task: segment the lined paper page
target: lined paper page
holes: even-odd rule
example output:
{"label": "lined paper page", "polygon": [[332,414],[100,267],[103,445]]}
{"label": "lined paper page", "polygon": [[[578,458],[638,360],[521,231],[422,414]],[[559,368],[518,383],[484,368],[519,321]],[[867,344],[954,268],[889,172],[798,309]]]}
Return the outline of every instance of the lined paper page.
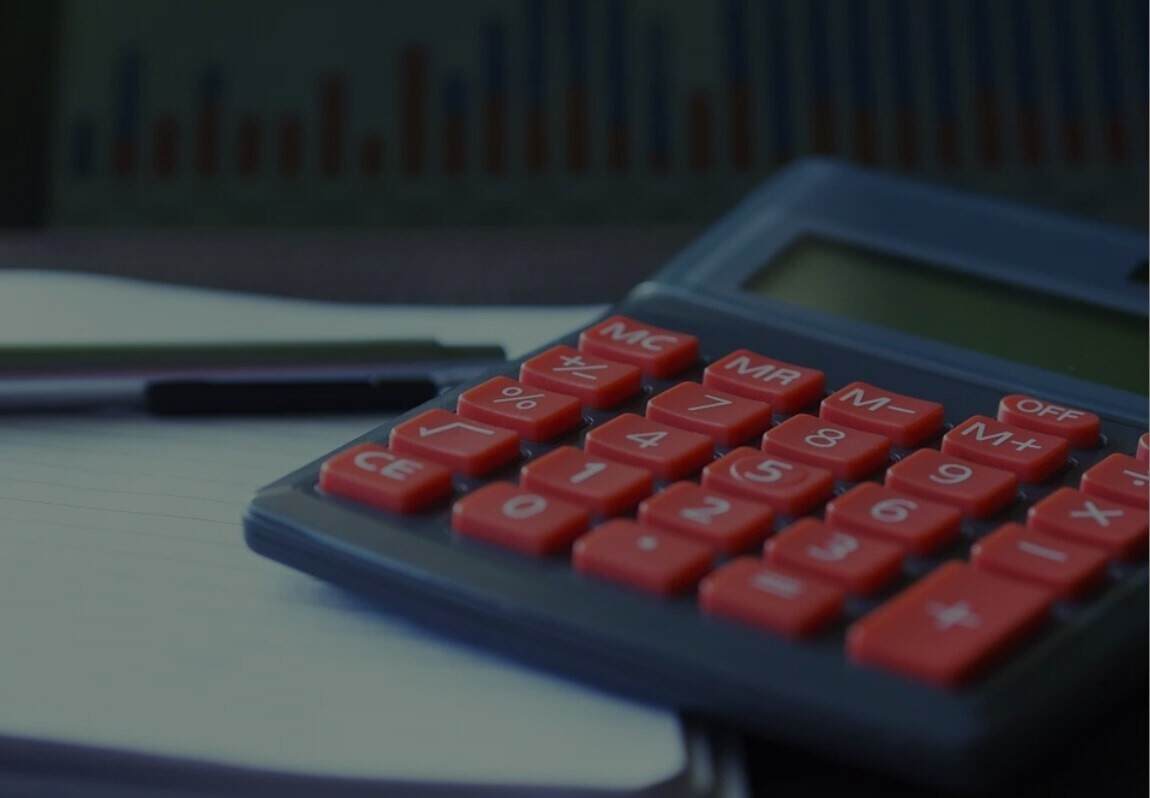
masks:
{"label": "lined paper page", "polygon": [[246,502],[257,488],[364,431],[370,420],[156,420],[8,416],[0,419],[0,734],[96,745],[286,771],[368,778],[623,789],[671,778],[686,762],[675,716],[629,703],[446,642],[247,550],[239,524]]}

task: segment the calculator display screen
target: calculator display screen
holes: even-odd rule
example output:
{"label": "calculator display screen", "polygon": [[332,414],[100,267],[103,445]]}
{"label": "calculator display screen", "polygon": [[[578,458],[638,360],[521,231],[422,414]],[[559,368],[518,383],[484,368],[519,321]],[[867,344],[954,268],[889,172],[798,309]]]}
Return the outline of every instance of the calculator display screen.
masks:
{"label": "calculator display screen", "polygon": [[791,247],[749,280],[745,290],[819,311],[882,326],[1137,393],[1147,394],[1148,356],[1147,321],[1143,318],[1026,290],[927,264],[824,240],[806,239]]}

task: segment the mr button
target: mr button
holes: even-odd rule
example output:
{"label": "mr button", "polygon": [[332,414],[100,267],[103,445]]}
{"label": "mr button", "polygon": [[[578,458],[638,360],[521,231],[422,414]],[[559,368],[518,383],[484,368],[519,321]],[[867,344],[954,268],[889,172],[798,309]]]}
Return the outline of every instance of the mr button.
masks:
{"label": "mr button", "polygon": [[383,509],[400,513],[416,512],[450,495],[452,490],[451,474],[446,468],[417,458],[397,455],[378,445],[367,443],[348,449],[328,459],[321,468],[319,486],[324,491]]}

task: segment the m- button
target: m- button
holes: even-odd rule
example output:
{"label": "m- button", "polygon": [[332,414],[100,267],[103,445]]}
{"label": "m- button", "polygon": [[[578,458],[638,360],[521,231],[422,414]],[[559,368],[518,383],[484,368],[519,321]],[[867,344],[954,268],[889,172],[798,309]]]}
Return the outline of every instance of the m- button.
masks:
{"label": "m- button", "polygon": [[914,447],[935,435],[941,427],[944,419],[943,406],[937,403],[902,395],[861,382],[853,382],[821,401],[820,416],[824,419],[882,435],[901,447]]}
{"label": "m- button", "polygon": [[585,352],[635,365],[648,375],[661,378],[670,377],[690,367],[698,359],[698,340],[693,336],[642,323],[624,316],[613,316],[580,333],[579,348]]}

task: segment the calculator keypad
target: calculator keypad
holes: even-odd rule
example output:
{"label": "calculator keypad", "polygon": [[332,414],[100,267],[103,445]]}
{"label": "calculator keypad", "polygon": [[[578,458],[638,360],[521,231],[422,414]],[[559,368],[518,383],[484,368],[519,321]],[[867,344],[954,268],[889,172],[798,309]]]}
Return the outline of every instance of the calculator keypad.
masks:
{"label": "calculator keypad", "polygon": [[[460,394],[456,413],[431,409],[392,428],[389,447],[362,443],[332,457],[321,467],[320,490],[395,513],[417,513],[442,504],[452,493],[452,472],[462,473],[451,523],[457,535],[535,557],[569,557],[575,570],[589,579],[696,604],[701,611],[722,621],[796,638],[847,628],[846,651],[854,662],[942,685],[958,685],[978,674],[1045,619],[1054,601],[1088,599],[1100,585],[1124,572],[1111,561],[1145,557],[1147,543],[1148,456],[1144,434],[1134,455],[1111,454],[1084,471],[1077,489],[1063,487],[1082,458],[1069,452],[1105,444],[1096,415],[1019,394],[1001,398],[996,417],[972,416],[944,433],[943,405],[856,380],[826,395],[824,373],[741,348],[703,365],[696,337],[615,315],[581,333],[578,348],[557,345],[523,362],[518,380],[496,376]],[[509,468],[522,458],[517,485]],[[1027,524],[1000,522],[1023,514]],[[500,481],[483,483],[477,479],[496,473]]]}

